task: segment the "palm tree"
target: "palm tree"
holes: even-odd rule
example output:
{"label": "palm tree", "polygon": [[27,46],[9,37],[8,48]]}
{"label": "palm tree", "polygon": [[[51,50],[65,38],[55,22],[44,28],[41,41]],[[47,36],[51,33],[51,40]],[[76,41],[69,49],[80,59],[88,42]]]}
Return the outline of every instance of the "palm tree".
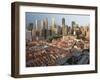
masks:
{"label": "palm tree", "polygon": [[34,23],[29,23],[28,28],[27,26],[27,30],[31,31],[31,39],[33,40],[32,36],[33,24]]}

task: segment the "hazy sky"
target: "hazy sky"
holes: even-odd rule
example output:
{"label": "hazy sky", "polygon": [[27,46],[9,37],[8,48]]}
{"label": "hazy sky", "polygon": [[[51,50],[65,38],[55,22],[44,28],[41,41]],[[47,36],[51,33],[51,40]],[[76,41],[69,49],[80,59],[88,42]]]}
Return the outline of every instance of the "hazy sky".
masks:
{"label": "hazy sky", "polygon": [[71,26],[71,22],[74,21],[78,24],[80,25],[78,26],[83,25],[89,25],[90,21],[90,16],[89,15],[85,15],[73,14],[64,14],[56,13],[58,14],[54,13],[41,13],[31,12],[27,12],[25,13],[26,19],[26,24],[27,26],[30,22],[31,23],[36,20],[41,20],[45,18],[48,18],[48,25],[51,25],[51,19],[54,18],[55,18],[55,22],[57,25],[61,25],[62,23],[62,18],[65,18],[65,25],[67,25]]}

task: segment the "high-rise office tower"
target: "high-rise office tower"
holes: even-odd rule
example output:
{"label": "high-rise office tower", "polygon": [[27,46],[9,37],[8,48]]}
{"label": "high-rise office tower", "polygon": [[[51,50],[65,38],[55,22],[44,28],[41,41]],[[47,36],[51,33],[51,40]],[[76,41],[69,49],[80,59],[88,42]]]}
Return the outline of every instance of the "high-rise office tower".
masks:
{"label": "high-rise office tower", "polygon": [[36,31],[35,24],[35,20],[33,20],[33,28],[32,33],[34,39],[36,35],[35,32]]}
{"label": "high-rise office tower", "polygon": [[55,25],[55,18],[52,18],[52,29],[54,29]]}
{"label": "high-rise office tower", "polygon": [[52,35],[55,35],[55,18],[52,18],[52,26],[51,27]]}
{"label": "high-rise office tower", "polygon": [[35,20],[33,20],[33,27],[32,34],[34,40],[36,36],[36,31]]}
{"label": "high-rise office tower", "polygon": [[42,33],[43,27],[43,20],[39,21],[41,22],[40,29],[40,37],[42,38],[43,37]]}
{"label": "high-rise office tower", "polygon": [[65,18],[62,18],[62,34],[64,37],[65,33]]}
{"label": "high-rise office tower", "polygon": [[39,38],[40,40],[41,38],[41,20],[38,20],[37,25],[38,30],[37,30]]}
{"label": "high-rise office tower", "polygon": [[68,25],[66,25],[65,28],[65,33],[63,34],[68,35]]}
{"label": "high-rise office tower", "polygon": [[44,25],[46,30],[48,30],[48,19],[46,17],[44,20],[45,25]]}
{"label": "high-rise office tower", "polygon": [[48,19],[46,18],[44,19],[43,20],[43,31],[42,29],[43,33],[42,32],[44,39],[47,39],[48,35]]}
{"label": "high-rise office tower", "polygon": [[35,20],[35,24],[36,32],[38,28],[37,27],[37,20]]}
{"label": "high-rise office tower", "polygon": [[61,26],[57,26],[58,35],[62,35],[62,30]]}
{"label": "high-rise office tower", "polygon": [[72,29],[71,34],[74,35],[75,35],[75,25],[76,25],[75,21],[72,21]]}
{"label": "high-rise office tower", "polygon": [[39,38],[38,26],[38,20],[35,20],[36,32],[36,40],[40,39]]}

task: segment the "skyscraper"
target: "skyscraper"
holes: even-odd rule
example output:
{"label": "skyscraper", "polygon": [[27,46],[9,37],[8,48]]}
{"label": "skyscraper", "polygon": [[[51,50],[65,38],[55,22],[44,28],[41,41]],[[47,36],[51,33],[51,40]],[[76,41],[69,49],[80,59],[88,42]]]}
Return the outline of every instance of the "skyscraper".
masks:
{"label": "skyscraper", "polygon": [[33,20],[33,25],[32,36],[34,40],[36,37],[36,31],[35,20]]}
{"label": "skyscraper", "polygon": [[56,19],[52,18],[52,29],[54,29],[55,25],[55,20]]}
{"label": "skyscraper", "polygon": [[35,20],[35,27],[37,31],[37,20]]}
{"label": "skyscraper", "polygon": [[72,29],[71,34],[74,35],[75,35],[75,25],[76,25],[75,21],[72,21]]}
{"label": "skyscraper", "polygon": [[56,30],[55,29],[55,18],[52,18],[52,28],[51,26],[52,35],[55,35]]}
{"label": "skyscraper", "polygon": [[37,30],[39,38],[40,39],[41,39],[41,35],[42,37],[41,32],[41,20],[38,20],[37,25],[38,30]]}
{"label": "skyscraper", "polygon": [[62,18],[62,34],[64,37],[65,33],[65,18]]}
{"label": "skyscraper", "polygon": [[40,39],[39,38],[39,34],[38,27],[38,20],[35,20],[36,32],[36,40]]}
{"label": "skyscraper", "polygon": [[44,39],[47,39],[48,35],[48,19],[46,18],[44,19],[43,20],[43,29],[42,32],[43,30],[42,36],[43,34]]}
{"label": "skyscraper", "polygon": [[42,33],[43,27],[43,20],[41,20],[40,32],[40,36],[42,40],[43,34],[42,36],[43,31]]}
{"label": "skyscraper", "polygon": [[44,25],[46,30],[48,30],[48,19],[46,17],[44,20],[45,25],[44,23]]}
{"label": "skyscraper", "polygon": [[66,25],[65,28],[65,35],[68,35],[68,25]]}

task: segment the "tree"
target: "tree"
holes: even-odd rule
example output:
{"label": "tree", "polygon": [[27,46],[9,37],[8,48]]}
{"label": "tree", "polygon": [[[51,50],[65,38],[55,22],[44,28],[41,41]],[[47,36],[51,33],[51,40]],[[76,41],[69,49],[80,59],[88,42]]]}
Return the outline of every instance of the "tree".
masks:
{"label": "tree", "polygon": [[29,23],[28,28],[27,26],[27,30],[31,31],[31,39],[33,40],[32,36],[33,24],[34,23]]}

